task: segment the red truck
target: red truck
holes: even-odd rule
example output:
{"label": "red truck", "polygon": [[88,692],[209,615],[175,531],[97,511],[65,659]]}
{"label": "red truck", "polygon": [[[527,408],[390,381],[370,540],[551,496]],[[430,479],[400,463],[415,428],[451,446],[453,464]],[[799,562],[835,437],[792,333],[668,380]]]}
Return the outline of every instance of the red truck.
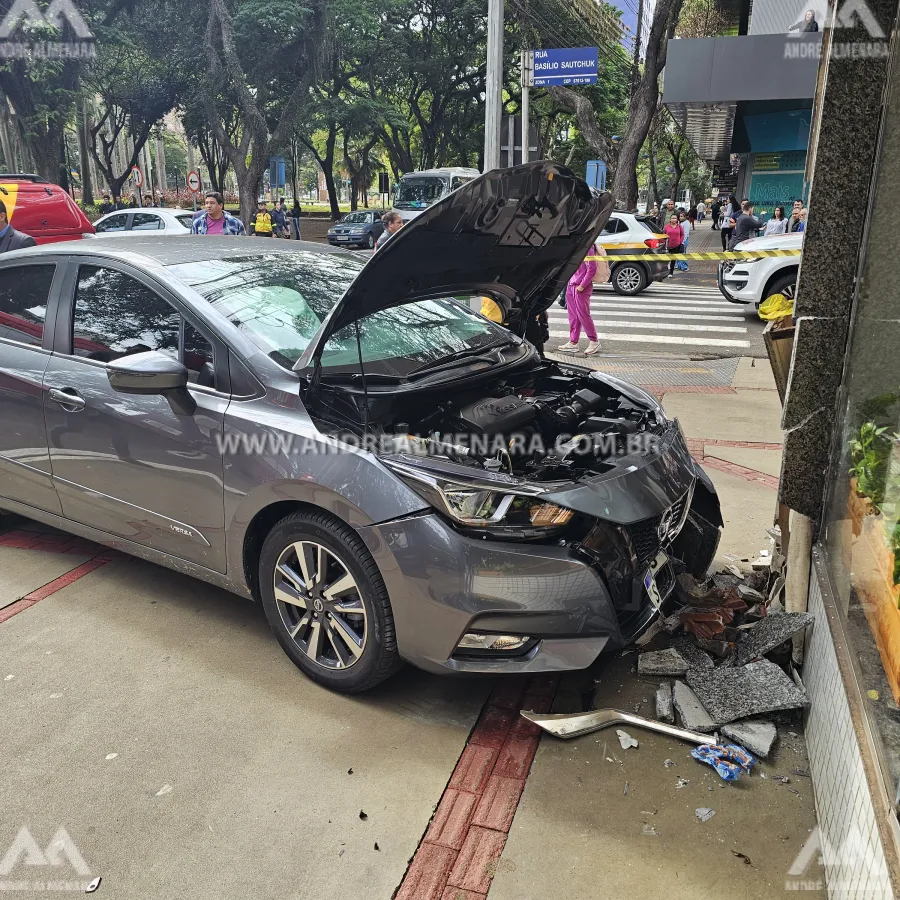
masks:
{"label": "red truck", "polygon": [[32,174],[12,174],[0,173],[0,199],[6,208],[9,220],[15,229],[33,237],[38,244],[80,239],[85,235],[93,235],[95,230],[80,208],[63,188]]}

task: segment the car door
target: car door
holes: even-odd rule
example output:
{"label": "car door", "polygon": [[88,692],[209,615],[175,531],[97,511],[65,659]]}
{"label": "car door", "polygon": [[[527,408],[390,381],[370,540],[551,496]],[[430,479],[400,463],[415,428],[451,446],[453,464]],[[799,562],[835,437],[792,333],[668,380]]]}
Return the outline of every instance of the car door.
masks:
{"label": "car door", "polygon": [[52,337],[47,326],[55,320],[48,311],[59,292],[64,265],[42,260],[0,266],[0,499],[5,498],[59,515],[62,511],[52,480],[44,421],[42,380],[51,356]]}
{"label": "car door", "polygon": [[[229,400],[226,348],[187,317],[182,304],[146,273],[99,257],[72,264],[57,318],[56,351],[43,377],[47,395],[45,411],[52,475],[65,517],[220,572],[225,571],[223,465],[219,441]],[[193,415],[178,414],[163,396],[118,393],[110,387],[105,364],[150,349],[178,357],[189,368],[189,390],[198,405]]]}

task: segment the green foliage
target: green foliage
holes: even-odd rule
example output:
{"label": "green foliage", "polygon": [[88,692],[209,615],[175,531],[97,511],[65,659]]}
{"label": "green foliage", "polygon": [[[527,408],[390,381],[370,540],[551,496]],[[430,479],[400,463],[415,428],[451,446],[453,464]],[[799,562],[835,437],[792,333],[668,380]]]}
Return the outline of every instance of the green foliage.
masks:
{"label": "green foliage", "polygon": [[893,444],[892,438],[885,435],[889,428],[877,426],[874,421],[867,421],[860,427],[857,437],[850,441],[851,463],[850,473],[856,478],[858,492],[871,500],[876,510],[880,510],[884,498],[888,464]]}

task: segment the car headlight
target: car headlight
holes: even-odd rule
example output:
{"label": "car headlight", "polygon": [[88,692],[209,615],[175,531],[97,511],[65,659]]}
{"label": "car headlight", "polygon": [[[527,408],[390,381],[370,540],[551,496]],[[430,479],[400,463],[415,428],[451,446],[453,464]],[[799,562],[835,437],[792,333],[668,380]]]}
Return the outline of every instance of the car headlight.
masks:
{"label": "car headlight", "polygon": [[521,489],[446,477],[419,468],[404,460],[382,459],[384,463],[410,487],[438,510],[446,515],[455,526],[468,533],[476,533],[500,539],[533,539],[550,536],[560,531],[575,516],[573,511],[542,500],[540,494]]}
{"label": "car headlight", "polygon": [[355,234],[362,234],[365,230],[365,226],[356,226],[350,228],[350,233]]}

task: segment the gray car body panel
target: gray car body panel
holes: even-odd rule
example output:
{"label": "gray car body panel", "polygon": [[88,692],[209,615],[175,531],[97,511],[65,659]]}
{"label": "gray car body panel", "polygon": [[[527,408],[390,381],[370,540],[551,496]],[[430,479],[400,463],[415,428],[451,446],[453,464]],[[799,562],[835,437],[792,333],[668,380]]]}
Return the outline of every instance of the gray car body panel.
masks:
{"label": "gray car body panel", "polygon": [[[212,340],[220,342],[249,375],[234,394],[189,387],[199,406],[196,420],[148,442],[141,435],[155,423],[172,426],[160,397],[115,394],[115,401],[146,422],[127,424],[106,410],[109,433],[105,447],[98,432],[87,446],[74,446],[71,428],[79,414],[49,419],[51,451],[62,464],[71,450],[86,450],[88,475],[59,475],[51,483],[67,510],[80,509],[76,521],[30,488],[13,496],[6,486],[23,480],[0,472],[0,496],[4,507],[250,597],[253,593],[243,554],[254,519],[277,503],[306,504],[329,512],[357,530],[375,559],[390,594],[401,656],[431,671],[546,671],[587,666],[603,648],[620,643],[619,623],[606,585],[591,561],[562,546],[477,540],[459,534],[373,454],[347,447],[338,455],[307,413],[302,398],[308,382],[267,358],[224,316],[167,270],[169,264],[238,253],[338,252],[316,245],[261,245],[255,239],[206,237],[95,241],[82,245],[46,246],[4,255],[0,267],[43,258],[65,260],[67,288],[60,295],[68,304],[78,262],[103,260],[150,283]],[[643,460],[643,468],[611,480],[574,484],[554,495],[596,516],[606,517],[608,506],[621,523],[650,517],[682,495],[697,474],[678,429],[656,458]],[[51,299],[43,349],[0,341],[0,377],[9,371],[32,386],[33,402],[15,415],[41,416],[46,390],[73,360],[64,353],[69,310]],[[526,660],[452,660],[456,641],[470,626],[493,630],[514,625],[539,633],[543,641]],[[245,453],[239,445],[242,437],[301,441],[301,452]],[[239,441],[217,461],[208,449],[217,429]],[[154,497],[153,490],[175,467],[179,497]],[[46,447],[25,448],[43,478],[51,469]],[[111,402],[101,379],[92,385],[84,383],[98,409]],[[121,470],[123,459],[136,483],[103,474]],[[0,416],[9,410],[11,393],[0,390]],[[171,529],[187,525],[188,534]]]}

